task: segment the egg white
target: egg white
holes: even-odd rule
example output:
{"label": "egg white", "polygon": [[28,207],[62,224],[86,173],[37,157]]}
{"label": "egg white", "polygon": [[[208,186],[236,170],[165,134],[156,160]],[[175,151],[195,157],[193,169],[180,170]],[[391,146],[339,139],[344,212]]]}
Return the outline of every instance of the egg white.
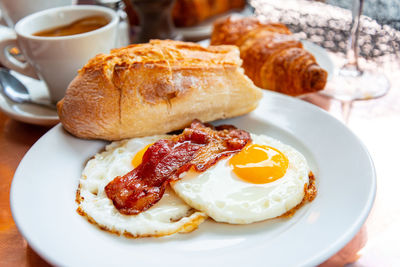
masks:
{"label": "egg white", "polygon": [[246,224],[277,217],[283,214],[293,208],[301,202],[304,196],[304,185],[309,182],[309,168],[303,155],[292,147],[270,137],[263,135],[257,135],[251,134],[253,144],[265,145],[273,147],[285,154],[289,161],[288,169],[283,177],[273,182],[264,184],[253,184],[242,180],[235,175],[230,167],[228,162],[230,158],[220,160],[216,165],[201,173],[192,171],[181,174],[181,180],[171,183],[171,186],[178,196],[195,209],[202,211],[218,222],[224,222],[234,224]]}
{"label": "egg white", "polygon": [[132,237],[159,236],[167,235],[179,232],[189,232],[197,228],[197,226],[205,220],[207,216],[203,213],[194,210],[179,198],[168,186],[161,200],[148,210],[136,215],[125,215],[120,213],[114,206],[112,202],[105,194],[104,187],[117,176],[123,175],[133,169],[131,162],[135,154],[147,145],[169,136],[152,136],[121,141],[110,143],[103,152],[96,154],[94,158],[88,161],[83,171],[80,181],[77,197],[79,203],[78,212],[86,217],[91,221],[107,231]]}

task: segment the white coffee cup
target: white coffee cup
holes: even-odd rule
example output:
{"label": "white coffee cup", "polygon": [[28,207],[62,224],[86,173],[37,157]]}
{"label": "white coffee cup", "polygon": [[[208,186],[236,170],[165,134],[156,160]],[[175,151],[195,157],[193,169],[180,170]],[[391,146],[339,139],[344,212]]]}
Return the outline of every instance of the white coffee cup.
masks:
{"label": "white coffee cup", "polygon": [[9,27],[13,27],[19,20],[26,16],[39,11],[51,8],[76,4],[77,0],[0,0],[0,9],[2,10],[2,14],[6,22]]}
{"label": "white coffee cup", "polygon": [[[38,77],[45,82],[49,90],[49,94],[51,102],[58,102],[64,95],[66,89],[73,78],[77,75],[77,71],[85,65],[89,59],[100,53],[109,53],[109,50],[115,47],[118,22],[118,17],[115,11],[111,9],[103,7],[91,5],[75,5],[48,9],[32,14],[20,20],[15,26],[15,34],[10,34],[0,31],[0,62],[8,68],[34,78]],[[56,37],[50,37],[34,36],[33,34],[43,30],[65,25],[82,18],[96,15],[100,15],[106,17],[110,22],[106,25],[96,30],[80,34]],[[9,47],[18,47],[28,62],[23,64],[15,58],[9,51]]]}

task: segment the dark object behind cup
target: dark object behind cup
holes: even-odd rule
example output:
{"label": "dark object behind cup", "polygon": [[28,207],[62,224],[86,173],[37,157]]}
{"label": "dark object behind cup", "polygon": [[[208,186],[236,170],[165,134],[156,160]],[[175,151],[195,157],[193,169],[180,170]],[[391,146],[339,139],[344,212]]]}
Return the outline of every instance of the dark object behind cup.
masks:
{"label": "dark object behind cup", "polygon": [[139,33],[135,35],[133,39],[134,43],[143,43],[147,42],[151,39],[173,39],[177,40],[182,38],[175,31],[171,16],[174,0],[130,0],[132,3],[139,17],[140,24],[140,28]]}

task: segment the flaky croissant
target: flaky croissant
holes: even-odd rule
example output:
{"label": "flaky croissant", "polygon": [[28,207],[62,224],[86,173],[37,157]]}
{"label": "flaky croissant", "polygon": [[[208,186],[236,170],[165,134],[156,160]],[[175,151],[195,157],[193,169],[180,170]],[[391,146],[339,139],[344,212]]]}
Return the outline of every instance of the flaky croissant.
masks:
{"label": "flaky croissant", "polygon": [[262,88],[271,90],[294,96],[317,91],[322,90],[326,84],[327,76],[327,72],[318,65],[313,55],[304,49],[301,42],[294,38],[289,29],[282,24],[276,23],[263,23],[255,18],[247,18],[229,17],[217,21],[214,25],[211,41],[211,45],[228,44],[235,45],[239,47],[242,60],[246,75],[250,77],[256,85]]}

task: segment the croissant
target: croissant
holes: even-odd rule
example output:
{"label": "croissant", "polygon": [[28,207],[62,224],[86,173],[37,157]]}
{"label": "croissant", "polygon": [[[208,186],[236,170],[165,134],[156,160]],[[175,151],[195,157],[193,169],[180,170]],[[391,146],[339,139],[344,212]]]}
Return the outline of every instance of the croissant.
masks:
{"label": "croissant", "polygon": [[128,138],[161,134],[180,129],[190,124],[196,118],[205,122],[242,115],[256,108],[263,94],[244,73],[239,55],[239,50],[234,46],[212,46],[206,48],[194,43],[165,40],[152,40],[148,43],[132,45],[122,48],[112,50],[110,54],[100,54],[93,58],[80,70],[78,74],[70,84],[63,99],[58,102],[57,106],[60,120],[66,130],[78,137],[92,139],[117,140]]}
{"label": "croissant", "polygon": [[211,17],[228,11],[232,9],[243,9],[246,3],[246,0],[179,0],[175,2],[172,14],[173,20],[175,25],[179,27],[183,27],[192,26],[197,24]]}
{"label": "croissant", "polygon": [[[222,14],[231,10],[240,10],[244,8],[246,4],[246,0],[176,0],[173,6],[172,11],[172,19],[175,26],[180,27],[187,27],[194,26],[214,16]],[[125,10],[126,9],[131,25],[139,25],[140,23],[138,15],[135,10],[130,0],[124,0],[126,6]]]}
{"label": "croissant", "polygon": [[304,49],[301,42],[295,38],[293,36],[288,28],[282,24],[276,23],[263,23],[255,18],[240,18],[232,16],[215,22],[211,38],[211,45],[227,44],[234,45],[239,47],[245,73],[259,87],[294,96],[317,91],[322,90],[326,84],[327,76],[327,72],[318,65],[313,55]]}

